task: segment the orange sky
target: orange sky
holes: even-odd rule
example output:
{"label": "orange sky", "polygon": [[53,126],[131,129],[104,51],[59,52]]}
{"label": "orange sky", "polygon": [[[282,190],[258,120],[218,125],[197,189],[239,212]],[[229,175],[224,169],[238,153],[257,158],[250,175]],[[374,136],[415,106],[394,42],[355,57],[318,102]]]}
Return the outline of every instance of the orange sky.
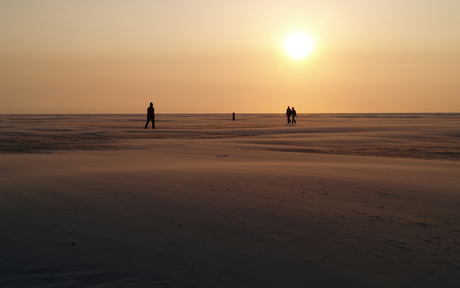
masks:
{"label": "orange sky", "polygon": [[[287,105],[294,106],[299,113],[408,112],[460,112],[460,8],[459,0],[395,1],[352,0],[348,1],[262,0],[209,1],[162,0],[124,1],[110,0],[48,1],[0,0],[0,113],[143,113],[149,102],[154,101],[157,113],[220,113],[235,112],[282,113]],[[301,60],[290,58],[283,50],[283,40],[295,31],[304,31],[314,39],[315,47],[311,56]]]}

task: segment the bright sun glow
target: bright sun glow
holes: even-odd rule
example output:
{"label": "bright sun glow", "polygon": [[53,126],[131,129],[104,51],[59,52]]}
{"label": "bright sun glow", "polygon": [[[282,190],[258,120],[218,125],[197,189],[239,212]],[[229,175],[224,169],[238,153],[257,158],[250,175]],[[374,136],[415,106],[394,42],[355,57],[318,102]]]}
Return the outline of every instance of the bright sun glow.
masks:
{"label": "bright sun glow", "polygon": [[292,57],[296,59],[301,59],[307,56],[312,52],[313,48],[313,41],[311,37],[303,33],[296,33],[291,35],[286,39],[284,47],[287,53]]}

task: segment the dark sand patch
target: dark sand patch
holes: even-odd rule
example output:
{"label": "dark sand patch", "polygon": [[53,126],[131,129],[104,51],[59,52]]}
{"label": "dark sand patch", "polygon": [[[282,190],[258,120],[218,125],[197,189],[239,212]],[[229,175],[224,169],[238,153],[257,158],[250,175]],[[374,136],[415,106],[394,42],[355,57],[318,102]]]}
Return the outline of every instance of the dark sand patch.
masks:
{"label": "dark sand patch", "polygon": [[383,287],[459,287],[460,253],[459,249],[460,229],[458,182],[459,164],[455,161],[420,160],[341,156],[239,149],[234,143],[217,139],[144,139],[128,141],[139,150],[58,152],[51,154],[0,154],[0,226],[0,286],[7,287],[109,286],[114,287]]}

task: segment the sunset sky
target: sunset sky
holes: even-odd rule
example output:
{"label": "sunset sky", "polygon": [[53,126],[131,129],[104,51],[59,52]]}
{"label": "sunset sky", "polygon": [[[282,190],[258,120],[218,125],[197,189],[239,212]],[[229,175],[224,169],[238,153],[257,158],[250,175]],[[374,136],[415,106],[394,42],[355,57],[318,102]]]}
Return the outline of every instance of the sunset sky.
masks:
{"label": "sunset sky", "polygon": [[[298,113],[427,112],[460,112],[460,0],[454,0],[350,0],[346,1],[332,0],[315,1],[301,0],[241,0],[224,1],[206,0],[104,0],[54,0],[0,0],[0,114],[43,113],[144,113],[149,103],[154,102],[157,113],[283,113],[287,105],[295,106]],[[296,59],[285,52],[284,41],[295,32],[305,33],[313,39],[314,50],[306,58]]]}

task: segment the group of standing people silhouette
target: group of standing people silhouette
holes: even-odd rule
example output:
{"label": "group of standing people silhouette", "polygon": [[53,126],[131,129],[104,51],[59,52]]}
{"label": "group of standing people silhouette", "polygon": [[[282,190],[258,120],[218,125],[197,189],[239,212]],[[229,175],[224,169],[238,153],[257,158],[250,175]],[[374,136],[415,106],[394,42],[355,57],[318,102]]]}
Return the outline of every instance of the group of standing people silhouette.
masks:
{"label": "group of standing people silhouette", "polygon": [[[296,115],[296,111],[293,106],[291,109],[288,105],[286,112],[287,120],[288,125],[290,123],[294,124],[295,123],[296,123],[295,117],[298,115]],[[292,116],[292,121],[291,119]]]}

